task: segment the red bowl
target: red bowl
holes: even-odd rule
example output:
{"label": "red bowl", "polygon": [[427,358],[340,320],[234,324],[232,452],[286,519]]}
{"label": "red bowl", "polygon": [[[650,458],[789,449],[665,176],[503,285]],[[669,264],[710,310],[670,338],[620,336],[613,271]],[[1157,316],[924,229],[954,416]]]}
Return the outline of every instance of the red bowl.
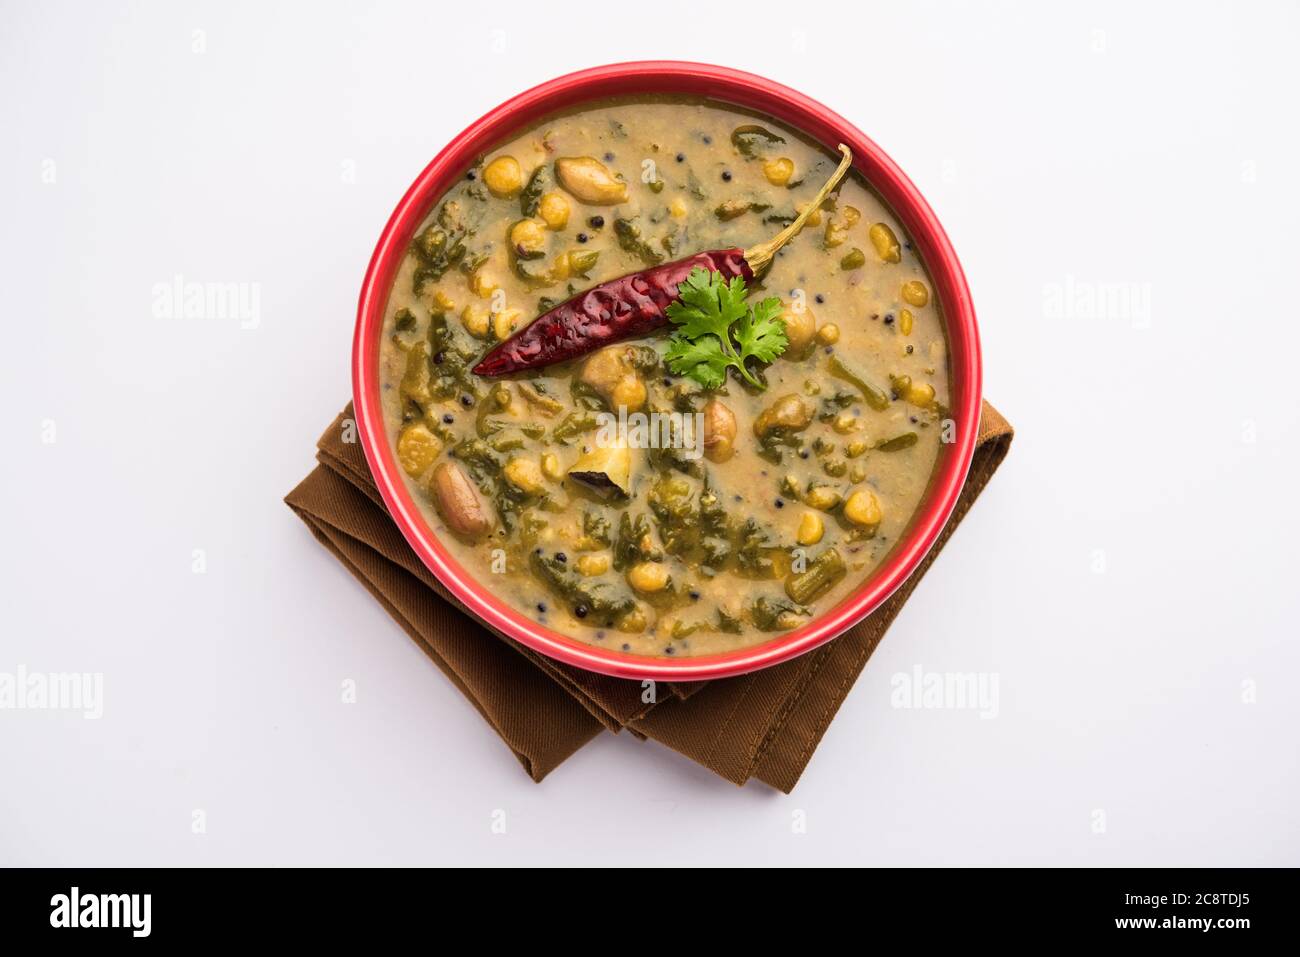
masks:
{"label": "red bowl", "polygon": [[[480,118],[452,140],[421,173],[394,210],[376,246],[361,290],[353,352],[354,407],[362,444],[376,482],[391,515],[415,552],[451,593],[492,628],[552,658],[593,671],[632,679],[701,680],[740,674],[783,662],[835,638],[881,605],[919,565],[951,515],[970,465],[979,424],[981,401],[981,357],[976,318],[962,268],[938,220],[915,186],[881,149],[848,121],[810,98],[766,78],[722,67],[688,62],[648,61],[601,66],[559,77],[516,96]],[[381,413],[378,362],[384,312],[395,274],[416,228],[443,193],[484,153],[525,125],[558,110],[595,99],[650,93],[696,94],[765,113],[809,135],[832,151],[842,141],[853,149],[854,165],[896,214],[922,257],[942,306],[949,346],[954,441],[945,447],[917,515],[883,563],[862,586],[830,610],[800,628],[743,650],[708,656],[676,658],[636,656],[578,641],[536,623],[505,604],[453,558],[424,521],[404,482],[386,434]]]}

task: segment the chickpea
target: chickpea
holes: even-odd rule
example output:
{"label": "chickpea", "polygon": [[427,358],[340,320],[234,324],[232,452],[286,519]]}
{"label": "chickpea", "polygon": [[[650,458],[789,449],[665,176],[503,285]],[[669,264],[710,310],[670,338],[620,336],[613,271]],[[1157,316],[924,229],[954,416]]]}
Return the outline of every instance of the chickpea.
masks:
{"label": "chickpea", "polygon": [[855,207],[845,206],[843,210],[838,211],[829,219],[824,233],[823,244],[826,248],[833,248],[843,244],[847,239],[849,231],[861,218],[861,214]]}
{"label": "chickpea", "polygon": [[490,326],[490,314],[488,309],[485,305],[478,303],[470,303],[464,309],[461,315],[462,323],[468,332],[473,336],[481,339],[487,337]]}
{"label": "chickpea", "polygon": [[911,404],[921,407],[928,407],[934,402],[935,396],[934,387],[928,383],[911,383],[907,389],[904,398]]}
{"label": "chickpea", "polygon": [[883,516],[880,505],[873,492],[865,488],[859,488],[853,492],[845,503],[844,510],[844,517],[854,524],[863,527],[873,527],[878,526]]}
{"label": "chickpea", "polygon": [[610,568],[610,557],[606,554],[584,554],[577,559],[576,566],[580,574],[588,577],[592,577],[604,574]]}
{"label": "chickpea", "polygon": [[542,195],[539,201],[538,214],[550,230],[557,231],[564,229],[568,222],[571,210],[568,200],[559,191],[551,191]]}
{"label": "chickpea", "polygon": [[799,396],[791,394],[779,398],[756,418],[753,427],[756,436],[761,437],[774,428],[783,428],[796,431],[806,428],[812,419],[812,410]]}
{"label": "chickpea", "polygon": [[414,478],[422,475],[433,463],[442,448],[442,443],[424,424],[416,423],[406,428],[401,432],[397,444],[397,454],[399,462],[406,473]]}
{"label": "chickpea", "polygon": [[437,307],[445,311],[455,311],[455,303],[447,293],[441,289],[436,291],[434,298],[434,302]]}
{"label": "chickpea", "polygon": [[626,202],[628,197],[626,184],[614,176],[603,163],[590,156],[578,157],[562,157],[555,161],[555,173],[561,187],[582,202],[594,205],[611,205]]}
{"label": "chickpea", "polygon": [[851,481],[855,483],[861,483],[866,477],[867,472],[865,466],[857,462],[851,469],[849,475]]}
{"label": "chickpea", "polygon": [[801,545],[812,545],[820,542],[824,534],[824,522],[820,515],[814,512],[804,512],[799,523],[796,535],[797,542]]}
{"label": "chickpea", "polygon": [[523,219],[515,223],[509,230],[509,242],[516,255],[522,259],[532,259],[544,256],[547,242],[545,223],[538,220],[529,219]]}
{"label": "chickpea", "polygon": [[610,400],[615,409],[626,407],[630,412],[642,407],[647,399],[647,388],[639,375],[631,374],[620,379],[611,392]]}
{"label": "chickpea", "polygon": [[880,259],[884,262],[891,263],[899,263],[901,259],[901,249],[896,236],[893,231],[887,224],[877,223],[872,225],[868,231],[868,237]]}
{"label": "chickpea", "polygon": [[809,507],[823,511],[829,511],[835,508],[842,500],[841,494],[831,486],[814,486],[804,495],[804,501]]}
{"label": "chickpea", "polygon": [[519,163],[514,157],[509,155],[496,158],[484,169],[483,179],[490,192],[498,198],[510,198],[516,196],[522,190],[524,183],[523,173]]}
{"label": "chickpea", "polygon": [[793,161],[784,157],[764,161],[763,166],[764,175],[770,184],[777,186],[786,186],[793,176],[795,169]]}
{"label": "chickpea", "polygon": [[737,431],[735,414],[718,398],[711,398],[703,409],[703,442],[704,454],[710,461],[717,462],[725,461],[732,455]]}
{"label": "chickpea", "polygon": [[840,333],[838,326],[833,323],[827,323],[820,328],[817,333],[817,337],[818,342],[824,345],[831,345],[839,341]]}
{"label": "chickpea", "polygon": [[867,442],[863,440],[856,440],[847,444],[845,448],[845,455],[849,458],[855,458],[860,456],[868,450],[869,446]]}
{"label": "chickpea", "polygon": [[596,351],[584,363],[578,377],[581,382],[603,394],[610,391],[629,369],[622,347],[613,346]]}
{"label": "chickpea", "polygon": [[652,562],[640,562],[630,568],[627,574],[627,579],[632,588],[641,593],[653,593],[661,591],[667,586],[669,579],[669,573],[662,563]]}
{"label": "chickpea", "polygon": [[435,468],[432,481],[435,504],[449,528],[462,535],[470,537],[480,536],[490,528],[491,523],[487,516],[477,490],[457,463],[445,461]]}
{"label": "chickpea", "polygon": [[901,292],[903,300],[913,306],[919,308],[924,307],[929,301],[929,291],[925,284],[917,280],[911,280],[903,284]]}
{"label": "chickpea", "polygon": [[604,348],[592,354],[584,363],[578,377],[579,381],[590,387],[602,397],[615,409],[625,405],[630,412],[639,409],[647,400],[647,390],[640,376],[629,360],[627,347],[619,345]]}
{"label": "chickpea", "polygon": [[547,453],[542,456],[541,463],[541,468],[544,475],[549,479],[557,482],[563,478],[564,472],[562,465],[558,456],[554,453]]}
{"label": "chickpea", "polygon": [[832,426],[835,432],[842,434],[848,434],[857,430],[860,425],[859,419],[850,412],[846,411],[838,415],[833,421]]}
{"label": "chickpea", "polygon": [[492,327],[494,336],[499,340],[505,340],[513,333],[523,315],[522,309],[517,308],[509,308],[495,314],[492,318]]}
{"label": "chickpea", "polygon": [[616,622],[616,626],[619,631],[626,633],[639,633],[644,631],[647,626],[647,618],[643,608],[637,607],[621,616]]}
{"label": "chickpea", "polygon": [[507,480],[518,489],[526,493],[534,493],[540,491],[545,485],[543,474],[537,462],[530,458],[516,457],[511,459],[502,467],[502,472]]}
{"label": "chickpea", "polygon": [[555,258],[549,271],[550,278],[555,281],[563,281],[575,275],[585,277],[586,273],[594,266],[599,256],[599,252],[595,250],[582,251],[578,250],[572,250],[560,254]]}
{"label": "chickpea", "polygon": [[469,283],[471,290],[481,298],[490,298],[496,290],[500,288],[500,284],[492,274],[481,266],[470,276]]}
{"label": "chickpea", "polygon": [[785,329],[788,342],[787,353],[792,355],[797,355],[805,349],[812,340],[815,333],[816,320],[812,310],[805,306],[799,312],[791,305],[784,308],[781,317],[785,324]]}

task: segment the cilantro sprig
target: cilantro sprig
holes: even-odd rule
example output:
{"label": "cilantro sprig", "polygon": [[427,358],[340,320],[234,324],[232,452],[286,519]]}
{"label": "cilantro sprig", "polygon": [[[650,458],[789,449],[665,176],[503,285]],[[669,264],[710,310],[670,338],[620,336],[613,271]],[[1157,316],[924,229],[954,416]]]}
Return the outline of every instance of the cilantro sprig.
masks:
{"label": "cilantro sprig", "polygon": [[746,366],[750,358],[768,364],[786,350],[788,344],[780,299],[774,297],[766,298],[751,307],[745,303],[746,283],[739,275],[728,281],[721,274],[697,267],[678,287],[678,299],[667,307],[666,314],[675,327],[664,358],[671,372],[689,377],[708,389],[718,388],[725,380],[728,369],[735,368],[744,379],[760,389],[764,385]]}

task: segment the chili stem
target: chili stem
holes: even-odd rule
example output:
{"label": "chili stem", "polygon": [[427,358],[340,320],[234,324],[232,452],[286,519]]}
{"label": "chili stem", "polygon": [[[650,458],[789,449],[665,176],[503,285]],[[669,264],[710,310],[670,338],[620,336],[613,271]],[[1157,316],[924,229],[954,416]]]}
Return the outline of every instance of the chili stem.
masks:
{"label": "chili stem", "polygon": [[770,240],[745,251],[744,256],[755,275],[759,275],[770,266],[777,252],[794,236],[801,231],[807,220],[823,203],[847,172],[852,162],[852,154],[848,146],[841,143],[838,147],[843,157],[839,165],[828,181],[824,184],[814,198],[792,223]]}

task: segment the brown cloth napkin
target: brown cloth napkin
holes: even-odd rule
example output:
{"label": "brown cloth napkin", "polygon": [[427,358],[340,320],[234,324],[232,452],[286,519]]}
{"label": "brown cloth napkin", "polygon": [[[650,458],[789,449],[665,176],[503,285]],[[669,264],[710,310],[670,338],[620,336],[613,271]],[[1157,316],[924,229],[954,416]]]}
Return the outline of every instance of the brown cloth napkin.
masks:
{"label": "brown cloth napkin", "polygon": [[[638,737],[655,739],[739,785],[754,777],[789,793],[873,649],[1008,452],[1013,434],[1010,424],[985,401],[973,464],[955,510],[933,549],[908,581],[878,610],[838,638],[794,660],[746,676],[645,689],[641,682],[607,677],[555,662],[488,628],[453,599],[414,554],[386,512],[358,442],[351,403],[319,438],[316,467],[285,499],[316,536],[372,594],[469,699],[514,752],[530,776],[537,782],[601,731],[627,728]],[[648,690],[657,694],[657,701],[644,701]]]}

